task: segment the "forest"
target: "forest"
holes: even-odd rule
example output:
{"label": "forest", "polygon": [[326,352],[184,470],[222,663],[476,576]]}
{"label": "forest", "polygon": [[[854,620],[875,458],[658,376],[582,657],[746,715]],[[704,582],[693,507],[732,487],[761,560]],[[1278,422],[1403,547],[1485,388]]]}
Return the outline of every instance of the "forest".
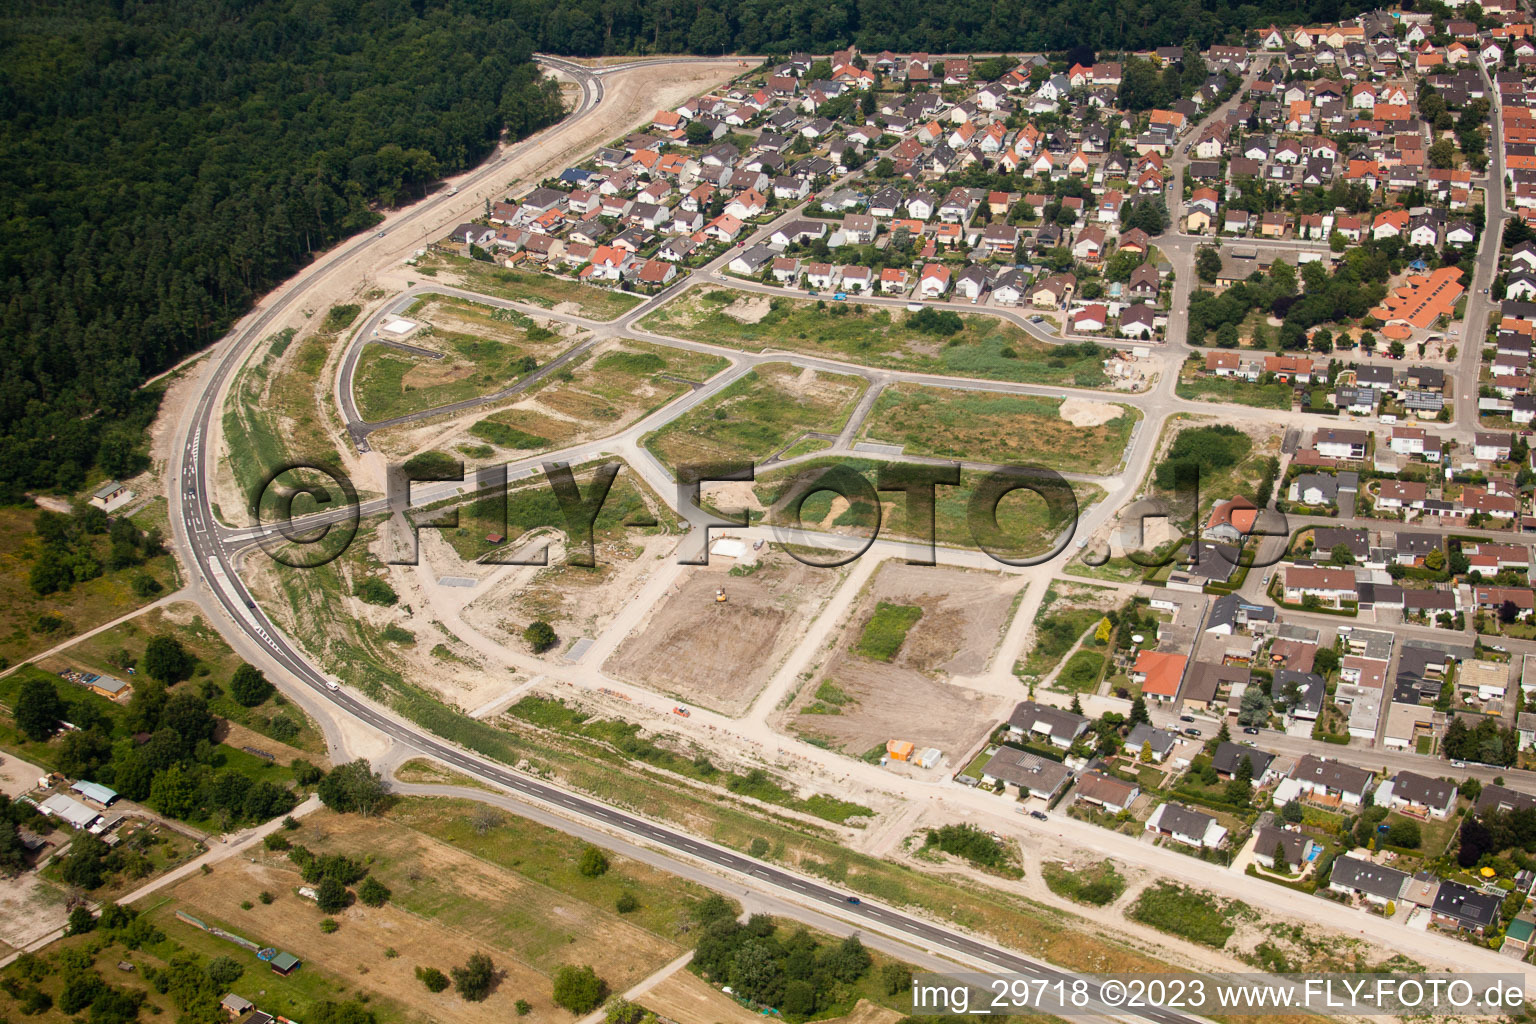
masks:
{"label": "forest", "polygon": [[870,52],[993,53],[1006,50],[1145,49],[1196,39],[1203,45],[1235,38],[1242,30],[1275,24],[1331,22],[1364,8],[1334,0],[1270,0],[1241,4],[1215,0],[1086,0],[966,0],[944,3],[896,0],[706,0],[684,6],[659,0],[535,0],[524,7],[531,32],[536,26],[541,51],[587,56],[605,53],[724,53],[779,54],[795,51],[823,53],[852,44]]}
{"label": "forest", "polygon": [[24,488],[78,490],[93,465],[116,477],[142,469],[137,450],[158,403],[143,381],[218,338],[262,294],[327,246],[376,222],[378,209],[423,195],[433,182],[484,159],[503,131],[518,138],[560,117],[559,94],[528,59],[534,45],[513,7],[463,0],[407,3],[402,0],[216,0],[200,4],[147,4],[126,0],[43,0],[7,8],[0,18],[0,245],[0,500],[16,500]]}

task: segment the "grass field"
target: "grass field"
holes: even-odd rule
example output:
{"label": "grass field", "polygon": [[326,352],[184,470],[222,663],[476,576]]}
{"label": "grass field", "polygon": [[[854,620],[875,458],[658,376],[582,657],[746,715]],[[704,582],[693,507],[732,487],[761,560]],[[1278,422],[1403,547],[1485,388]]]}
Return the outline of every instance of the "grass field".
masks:
{"label": "grass field", "polygon": [[280,466],[295,463],[335,463],[335,448],[325,426],[329,412],[321,406],[316,387],[331,348],[341,333],[316,332],[294,346],[295,332],[290,328],[272,336],[251,358],[230,387],[222,417],[223,442],[227,457],[219,460],[227,469],[247,508],[233,509],[215,507],[225,522],[243,522],[250,506],[271,472]]}
{"label": "grass field", "polygon": [[576,281],[543,274],[520,272],[465,258],[441,253],[429,253],[420,260],[419,266],[428,271],[456,275],[464,288],[492,296],[549,308],[573,302],[580,314],[596,320],[611,320],[632,309],[642,301],[643,297],[613,289],[596,288]]}
{"label": "grass field", "polygon": [[590,352],[539,383],[511,406],[489,414],[469,428],[473,436],[503,449],[523,452],[572,443],[575,438],[613,433],[685,393],[692,383],[703,383],[728,366],[726,358],[629,339],[591,359]]}
{"label": "grass field", "polygon": [[[29,585],[29,571],[44,546],[33,527],[39,510],[16,506],[0,507],[0,661],[10,665],[65,641],[70,635],[89,630],[156,599],[178,586],[174,559],[167,553],[140,565],[117,570],[107,568],[111,543],[106,535],[84,537],[70,551],[85,550],[105,568],[102,576],[73,584],[69,589],[40,597]],[[136,595],[132,584],[139,576],[148,576],[160,584],[161,591],[144,597]],[[143,528],[154,526],[154,512],[147,509]]]}
{"label": "grass field", "polygon": [[1222,949],[1235,930],[1238,921],[1255,919],[1258,914],[1242,901],[1220,899],[1207,892],[1188,888],[1173,882],[1162,881],[1147,887],[1127,911],[1127,916],[1144,924],[1216,949]]}
{"label": "grass field", "polygon": [[1205,376],[1196,378],[1181,374],[1176,386],[1176,393],[1179,397],[1206,402],[1238,404],[1253,407],[1280,410],[1291,410],[1293,390],[1290,386],[1282,384],[1262,385],[1234,379]]}
{"label": "grass field", "polygon": [[[441,532],[463,560],[473,561],[496,549],[510,549],[519,537],[533,530],[553,528],[563,531],[567,523],[548,480],[540,474],[506,492],[504,512],[500,493],[469,500],[459,510],[459,526]],[[676,523],[671,513],[650,491],[633,470],[623,463],[593,523],[594,541],[631,537],[638,540],[664,526],[625,526],[649,518],[669,528]],[[596,466],[572,467],[577,485],[584,489],[592,481]],[[506,536],[502,544],[493,544],[485,538],[493,533]],[[438,513],[434,510],[417,515],[417,522],[426,522]]]}
{"label": "grass field", "polygon": [[899,650],[909,630],[922,617],[923,611],[919,605],[901,605],[880,601],[863,628],[856,649],[862,656],[876,660],[889,662]]}
{"label": "grass field", "polygon": [[964,329],[946,339],[906,326],[907,315],[880,308],[774,297],[771,311],[753,323],[724,312],[751,295],[726,289],[699,289],[647,316],[641,324],[652,331],[751,351],[780,350],[818,354],[865,365],[1025,382],[1100,387],[1108,383],[1101,364],[1105,350],[1090,343],[1055,346],[1038,341],[1021,329],[999,319],[977,314],[962,317]]}
{"label": "grass field", "polygon": [[843,427],[867,384],[857,376],[802,370],[784,362],[758,366],[718,394],[649,435],[643,443],[669,466],[692,462],[743,459],[760,462],[807,432],[836,433]]}
{"label": "grass field", "polygon": [[1042,865],[1042,874],[1051,891],[1079,903],[1095,906],[1105,906],[1115,901],[1125,891],[1125,880],[1116,870],[1110,861],[1106,860],[1085,868],[1076,868],[1060,862],[1048,861]]}
{"label": "grass field", "polygon": [[1015,668],[1016,675],[1041,679],[1050,673],[1078,640],[1103,618],[1102,598],[1114,596],[1107,588],[1052,583],[1044,596],[1034,624],[1034,644],[1029,653]]}
{"label": "grass field", "polygon": [[904,445],[905,453],[1001,464],[1028,464],[1089,474],[1110,472],[1118,465],[1137,416],[1129,407],[1117,406],[1121,414],[1104,424],[1077,427],[1059,416],[1061,400],[1019,395],[1003,395],[901,384],[886,388],[876,401],[863,430],[867,439]]}
{"label": "grass field", "polygon": [[[985,513],[980,518],[980,528],[992,548],[1007,557],[1020,557],[1044,551],[1071,519],[1069,505],[1059,516],[1043,498],[1028,490],[1016,490],[1004,496],[996,505],[996,522],[1000,536],[989,533]],[[862,476],[873,488],[879,463],[860,458],[810,459],[794,466],[760,473],[753,487],[758,500],[771,511],[755,514],[755,518],[768,517],[766,521],[788,523],[788,515],[771,507],[787,499],[801,474],[811,481],[816,473],[832,466],[842,466]],[[959,486],[937,488],[935,503],[935,531],[938,544],[972,548],[976,543],[969,524],[970,505],[984,474],[964,469]],[[907,536],[904,497],[887,492],[881,495],[881,536]],[[823,490],[806,497],[801,510],[801,522],[809,527],[822,522],[832,515],[834,495]],[[1104,490],[1090,483],[1074,482],[1070,485],[1080,511],[1103,497]],[[830,525],[835,527],[868,523],[868,509],[859,501],[837,516]]]}

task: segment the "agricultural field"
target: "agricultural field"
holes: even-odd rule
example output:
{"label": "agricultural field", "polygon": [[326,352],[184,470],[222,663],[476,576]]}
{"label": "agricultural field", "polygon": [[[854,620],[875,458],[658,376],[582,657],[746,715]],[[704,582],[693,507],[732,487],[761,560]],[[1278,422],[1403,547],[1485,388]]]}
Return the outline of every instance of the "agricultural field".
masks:
{"label": "agricultural field", "polygon": [[714,376],[728,365],[726,358],[627,339],[604,341],[516,395],[457,415],[452,422],[440,416],[380,430],[370,440],[381,450],[406,457],[427,446],[453,449],[471,461],[524,458],[544,449],[567,446],[618,432]]}
{"label": "agricultural field", "polygon": [[729,460],[748,460],[760,463],[791,445],[809,431],[834,435],[841,430],[867,385],[861,377],[799,368],[785,362],[760,365],[721,392],[646,437],[643,443],[667,465]]}
{"label": "agricultural field", "polygon": [[[817,476],[834,467],[858,474],[873,488],[880,463],[860,457],[816,458],[760,473],[752,486],[729,490],[729,498],[715,503],[718,508],[745,508],[756,521],[867,537],[873,509],[863,501],[853,503],[829,490],[817,490]],[[996,530],[992,530],[984,500],[975,527],[989,548],[1006,558],[1021,558],[1046,552],[1079,513],[1103,497],[1104,491],[1093,483],[1073,481],[1068,495],[1048,485],[1051,503],[1034,491],[1019,488],[1004,495],[995,505]],[[986,475],[976,470],[962,470],[959,487],[938,486],[935,501],[935,536],[940,545],[975,549],[977,541],[970,519],[971,505]],[[881,537],[908,537],[904,496],[891,492],[879,493]],[[804,494],[798,525],[793,521],[792,504]]]}
{"label": "agricultural field", "polygon": [[425,295],[405,314],[423,325],[404,343],[410,350],[379,343],[365,344],[358,361],[352,387],[359,414],[372,423],[486,395],[510,387],[581,339],[577,330],[559,321],[535,319],[517,311],[488,306],[449,296]]}
{"label": "agricultural field", "polygon": [[1013,324],[982,314],[961,316],[961,330],[951,335],[920,330],[905,313],[870,306],[762,297],[728,289],[695,289],[640,321],[644,329],[749,351],[786,351],[827,356],[863,365],[1031,383],[1102,387],[1109,384],[1101,363],[1108,351],[1092,343],[1053,345],[1041,342]]}
{"label": "agricultural field", "polygon": [[[744,713],[843,578],[844,572],[808,566],[767,546],[757,554],[756,568],[748,573],[734,573],[728,559],[713,557],[710,565],[685,568],[666,597],[605,663],[605,672],[732,716]],[[719,589],[724,590],[725,602],[715,600]]]}
{"label": "agricultural field", "polygon": [[614,289],[598,288],[573,280],[540,273],[525,273],[445,253],[430,252],[418,261],[417,272],[433,279],[457,284],[466,289],[499,298],[521,302],[558,312],[567,312],[602,321],[611,320],[632,309],[642,301],[642,297]]}
{"label": "agricultural field", "polygon": [[[112,544],[107,534],[85,535],[68,541],[69,557],[85,554],[102,569],[100,575],[42,595],[28,581],[47,544],[34,528],[40,509],[19,506],[0,507],[0,663],[16,664],[73,636],[128,613],[178,587],[178,572],[173,556],[161,553],[145,560],[139,551],[133,562],[113,569]],[[146,519],[135,524],[146,530],[159,525]]]}
{"label": "agricultural field", "polygon": [[1057,399],[899,384],[884,389],[875,403],[862,431],[865,440],[902,445],[906,454],[939,457],[971,462],[1036,465],[1055,470],[1092,474],[1110,473],[1118,466],[1138,415],[1126,406],[1075,399]]}
{"label": "agricultural field", "polygon": [[841,642],[813,684],[804,686],[778,724],[858,757],[894,738],[912,741],[919,749],[932,746],[955,756],[985,730],[996,710],[985,696],[950,680],[984,673],[1025,582],[1020,576],[944,568],[909,566],[895,560],[882,564],[851,614]]}

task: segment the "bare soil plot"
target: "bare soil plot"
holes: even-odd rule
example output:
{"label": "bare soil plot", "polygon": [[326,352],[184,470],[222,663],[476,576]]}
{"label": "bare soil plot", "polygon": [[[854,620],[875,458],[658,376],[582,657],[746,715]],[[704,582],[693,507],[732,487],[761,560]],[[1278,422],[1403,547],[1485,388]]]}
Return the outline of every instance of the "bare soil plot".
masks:
{"label": "bare soil plot", "polygon": [[867,439],[904,445],[906,453],[1002,464],[1028,464],[1084,473],[1106,473],[1117,467],[1137,415],[1127,407],[1106,403],[1025,396],[899,384],[886,388],[876,401],[864,429]]}
{"label": "bare soil plot", "polygon": [[644,443],[668,465],[745,458],[762,461],[808,432],[835,433],[842,429],[867,384],[861,377],[821,372],[784,363],[773,363],[759,366],[708,401],[683,414],[647,437]]}
{"label": "bare soil plot", "polygon": [[[378,909],[356,903],[334,916],[341,926],[333,935],[323,935],[318,924],[325,917],[312,902],[295,894],[301,877],[282,854],[262,853],[263,864],[229,860],[210,875],[194,875],[176,886],[173,896],[196,916],[223,922],[242,935],[286,949],[305,961],[344,976],[367,973],[363,986],[410,1007],[427,1018],[492,1022],[511,1019],[517,999],[527,999],[535,1008],[529,1019],[565,1022],[572,1015],[551,1005],[549,975],[562,964],[591,964],[616,991],[632,985],[679,953],[679,948],[619,918],[405,828],[381,820],[327,816],[318,822],[324,838],[309,824],[293,837],[316,851],[372,856],[370,871],[392,890],[391,902]],[[433,995],[414,976],[415,966],[434,966],[446,971],[479,951],[489,952],[503,978],[486,1002],[468,1005],[449,992]],[[254,899],[263,889],[277,896],[269,906]]]}
{"label": "bare soil plot", "polygon": [[761,1024],[763,1018],[738,1003],[685,968],[674,973],[660,982],[638,999],[639,1003],[659,1015],[682,1024]]}
{"label": "bare soil plot", "polygon": [[68,913],[66,893],[47,882],[35,872],[29,871],[14,878],[0,878],[0,943],[12,947],[21,947],[65,925]]}
{"label": "bare soil plot", "polygon": [[523,647],[522,631],[531,621],[548,621],[562,640],[555,653],[567,648],[570,641],[580,637],[596,637],[627,606],[652,569],[658,565],[655,555],[671,549],[676,542],[667,536],[637,537],[637,544],[619,538],[595,544],[595,567],[563,564],[564,546],[552,545],[549,566],[506,574],[463,609],[464,619],[478,630],[512,648]]}
{"label": "bare soil plot", "polygon": [[[608,673],[732,715],[742,714],[770,678],[787,652],[843,578],[843,572],[806,566],[786,554],[764,548],[755,571],[737,576],[719,559],[681,574],[674,589],[603,666]],[[723,589],[727,600],[718,603],[716,589]]]}
{"label": "bare soil plot", "polygon": [[[1016,597],[1026,581],[1016,576],[887,562],[881,566],[851,617],[840,646],[813,685],[805,686],[781,723],[800,733],[819,737],[851,754],[861,755],[893,738],[954,753],[969,745],[992,719],[990,698],[950,681],[951,676],[982,673],[1005,629]],[[856,654],[865,627],[881,603],[922,608],[922,616],[910,627],[899,649],[888,663]]]}

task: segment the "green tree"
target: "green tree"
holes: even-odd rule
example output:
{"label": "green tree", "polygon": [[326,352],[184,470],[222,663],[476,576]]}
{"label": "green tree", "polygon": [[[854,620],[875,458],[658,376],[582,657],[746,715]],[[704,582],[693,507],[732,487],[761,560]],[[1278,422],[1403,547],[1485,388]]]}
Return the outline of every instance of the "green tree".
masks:
{"label": "green tree", "polygon": [[1138,692],[1132,703],[1129,720],[1129,724],[1133,726],[1139,724],[1150,723],[1150,715],[1144,697]]}
{"label": "green tree", "polygon": [[219,956],[209,962],[206,968],[206,973],[211,981],[222,990],[227,989],[244,974],[244,967],[236,960],[228,956]]}
{"label": "green tree", "polygon": [[1196,273],[1200,280],[1208,284],[1215,283],[1222,267],[1222,261],[1218,251],[1215,247],[1204,246],[1199,249],[1196,259]]}
{"label": "green tree", "polygon": [[349,894],[345,885],[335,878],[331,877],[326,877],[321,879],[316,888],[317,897],[315,902],[322,913],[333,914],[345,909],[349,901]]}
{"label": "green tree", "polygon": [[192,773],[179,764],[174,764],[155,777],[150,791],[149,802],[152,807],[170,817],[180,819],[190,817],[198,806],[198,784]]}
{"label": "green tree", "polygon": [[370,875],[363,880],[358,886],[357,893],[359,900],[367,906],[376,908],[384,905],[391,897],[391,890],[377,879]]}
{"label": "green tree", "polygon": [[435,967],[416,966],[415,975],[430,992],[437,993],[446,989],[450,983],[448,977],[440,970]]}
{"label": "green tree", "polygon": [[387,798],[385,785],[381,775],[373,770],[365,759],[359,759],[337,767],[319,781],[316,792],[328,808],[343,813],[359,813],[366,817],[377,811]]}
{"label": "green tree", "polygon": [[542,653],[555,646],[558,641],[558,637],[554,629],[547,621],[537,620],[528,625],[523,632],[523,637],[525,641],[535,653]]}
{"label": "green tree", "polygon": [[246,663],[242,663],[233,675],[230,685],[230,694],[238,702],[246,707],[255,707],[269,698],[275,689],[261,671]]}
{"label": "green tree", "polygon": [[495,981],[495,968],[489,956],[483,953],[475,953],[470,956],[464,967],[455,967],[450,970],[456,993],[467,1002],[481,1002],[490,994]]}
{"label": "green tree", "polygon": [[60,720],[64,717],[65,707],[52,680],[45,678],[29,677],[23,681],[14,711],[17,726],[26,737],[35,741],[46,741],[60,729]]}
{"label": "green tree", "polygon": [[97,921],[88,907],[84,905],[77,905],[69,912],[67,924],[67,934],[74,935],[83,934],[96,929]]}
{"label": "green tree", "polygon": [[149,640],[142,661],[143,670],[152,678],[169,686],[191,677],[196,662],[176,638],[166,634],[158,634]]}
{"label": "green tree", "polygon": [[588,845],[582,851],[578,860],[578,871],[585,877],[597,877],[606,873],[609,868],[609,862],[602,850],[595,846]]}
{"label": "green tree", "polygon": [[557,969],[553,980],[552,999],[558,1005],[577,1015],[585,1015],[600,1005],[606,991],[606,986],[590,965],[577,966],[566,964]]}

